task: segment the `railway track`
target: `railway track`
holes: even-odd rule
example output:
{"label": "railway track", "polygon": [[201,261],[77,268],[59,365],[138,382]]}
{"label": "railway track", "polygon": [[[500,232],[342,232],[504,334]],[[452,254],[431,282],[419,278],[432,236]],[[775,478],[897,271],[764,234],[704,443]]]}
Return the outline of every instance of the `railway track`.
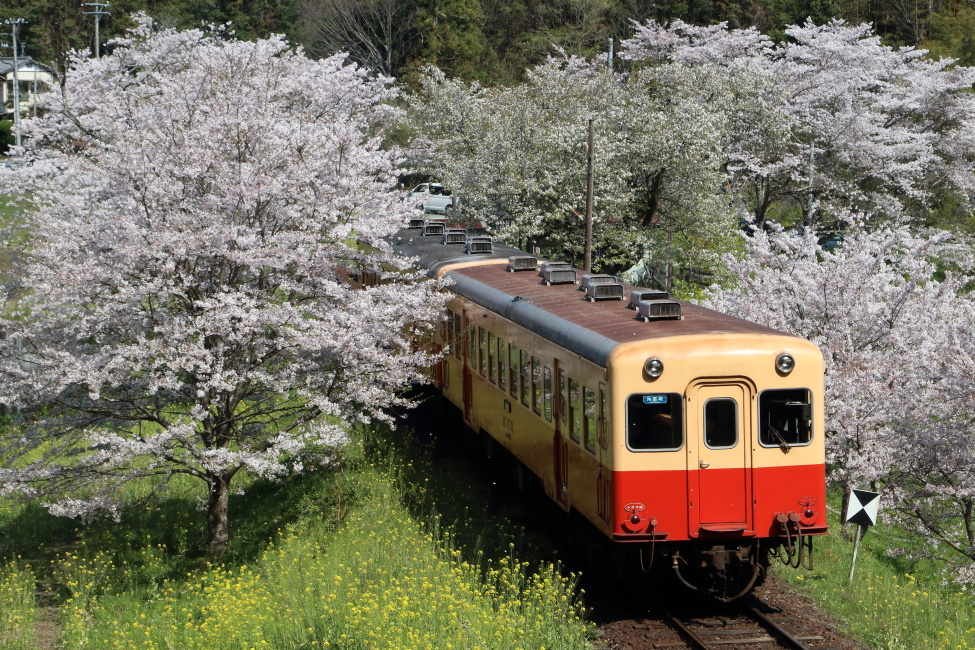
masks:
{"label": "railway track", "polygon": [[621,647],[630,647],[670,649],[689,648],[700,650],[733,650],[737,648],[752,650],[761,650],[775,648],[789,648],[795,650],[839,648],[844,646],[835,646],[813,630],[807,629],[809,621],[779,614],[767,615],[753,605],[725,608],[719,612],[709,611],[703,614],[664,612],[657,618],[634,621],[634,630],[643,631],[644,642],[637,645],[631,643]]}

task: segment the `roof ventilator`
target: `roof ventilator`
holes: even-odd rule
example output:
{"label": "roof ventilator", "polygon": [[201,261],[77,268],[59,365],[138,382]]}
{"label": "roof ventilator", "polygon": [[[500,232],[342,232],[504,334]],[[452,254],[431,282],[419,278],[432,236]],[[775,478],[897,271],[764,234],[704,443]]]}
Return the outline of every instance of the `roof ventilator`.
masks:
{"label": "roof ventilator", "polygon": [[599,300],[623,300],[624,288],[622,284],[614,283],[603,283],[589,284],[586,289],[586,294],[585,299],[591,302]]}
{"label": "roof ventilator", "polygon": [[408,221],[408,229],[418,229],[422,228],[425,224],[425,220],[421,217],[411,218]]}
{"label": "roof ventilator", "polygon": [[670,296],[668,292],[656,290],[639,289],[631,291],[629,303],[627,306],[628,309],[637,309],[638,304],[642,301],[669,300]]}
{"label": "roof ventilator", "polygon": [[679,302],[671,300],[656,300],[646,301],[638,302],[638,314],[636,318],[645,322],[653,320],[678,320],[683,319],[681,305]]}
{"label": "roof ventilator", "polygon": [[577,280],[576,271],[570,268],[554,267],[549,266],[543,271],[542,280],[545,285],[568,284],[576,284]]}
{"label": "roof ventilator", "polygon": [[532,271],[537,270],[538,264],[537,258],[530,256],[513,256],[509,258],[506,270],[510,272],[521,271]]}
{"label": "roof ventilator", "polygon": [[582,276],[581,282],[579,288],[580,291],[586,291],[590,285],[603,284],[617,283],[615,276],[603,274],[589,274],[587,273]]}
{"label": "roof ventilator", "polygon": [[466,244],[467,240],[467,231],[463,229],[448,228],[444,232],[441,243],[445,245],[452,244]]}
{"label": "roof ventilator", "polygon": [[465,249],[465,253],[470,254],[489,254],[493,253],[493,241],[491,237],[481,236],[467,237]]}
{"label": "roof ventilator", "polygon": [[544,277],[545,271],[549,269],[560,269],[571,270],[571,266],[568,262],[549,261],[541,262],[539,266],[539,277]]}
{"label": "roof ventilator", "polygon": [[426,223],[423,227],[422,236],[442,236],[445,231],[445,227],[443,223]]}

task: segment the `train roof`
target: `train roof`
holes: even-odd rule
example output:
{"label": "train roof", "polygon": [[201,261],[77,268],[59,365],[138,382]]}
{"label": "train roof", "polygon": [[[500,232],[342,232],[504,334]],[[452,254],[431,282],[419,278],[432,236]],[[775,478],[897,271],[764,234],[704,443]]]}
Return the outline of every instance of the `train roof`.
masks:
{"label": "train roof", "polygon": [[[696,335],[764,334],[778,336],[790,336],[782,332],[735,317],[681,301],[683,319],[643,322],[636,317],[636,311],[627,308],[627,299],[589,302],[577,284],[545,285],[535,271],[508,272],[505,262],[511,257],[528,255],[523,251],[509,246],[495,244],[493,252],[485,254],[465,254],[463,245],[442,244],[440,237],[422,236],[417,229],[403,229],[394,238],[394,249],[402,255],[416,258],[418,267],[426,269],[431,277],[443,274],[453,280],[450,290],[531,331],[552,341],[601,366],[606,366],[611,351],[622,344],[655,339]],[[624,284],[624,297],[631,291],[647,288]]]}

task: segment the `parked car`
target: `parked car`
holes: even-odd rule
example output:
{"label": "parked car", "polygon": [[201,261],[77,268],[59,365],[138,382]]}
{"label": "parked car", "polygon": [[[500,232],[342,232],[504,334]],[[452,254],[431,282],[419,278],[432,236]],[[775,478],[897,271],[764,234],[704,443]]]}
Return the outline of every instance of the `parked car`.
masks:
{"label": "parked car", "polygon": [[451,210],[456,210],[459,204],[458,198],[448,189],[438,183],[421,183],[412,189],[409,193],[407,200],[418,200],[416,207],[424,212],[444,214]]}

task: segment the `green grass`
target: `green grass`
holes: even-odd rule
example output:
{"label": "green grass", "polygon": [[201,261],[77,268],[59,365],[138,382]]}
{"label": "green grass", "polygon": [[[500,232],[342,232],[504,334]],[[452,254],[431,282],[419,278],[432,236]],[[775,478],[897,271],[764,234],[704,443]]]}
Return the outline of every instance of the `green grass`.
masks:
{"label": "green grass", "polygon": [[12,650],[35,648],[34,628],[36,616],[35,578],[31,570],[23,566],[17,561],[0,564],[0,647]]}
{"label": "green grass", "polygon": [[888,555],[887,548],[898,545],[898,531],[882,524],[870,528],[860,544],[852,585],[849,580],[854,541],[841,535],[838,517],[831,517],[831,535],[815,539],[815,572],[788,569],[777,572],[781,577],[818,601],[838,619],[846,624],[853,635],[875,649],[975,648],[975,612],[972,605],[972,594],[960,591],[957,586],[943,586],[934,566],[921,564],[913,565]]}
{"label": "green grass", "polygon": [[502,521],[467,517],[468,525],[447,526],[438,512],[450,512],[456,502],[472,498],[465,487],[443,490],[450,480],[426,451],[390,442],[394,437],[369,435],[363,444],[350,444],[341,471],[312,473],[277,484],[254,483],[246,494],[231,498],[232,550],[221,564],[211,564],[205,554],[204,515],[196,507],[197,494],[171,495],[155,505],[125,512],[121,523],[100,521],[85,525],[48,516],[40,507],[0,501],[0,626],[0,647],[32,647],[32,625],[39,604],[56,608],[59,642],[63,647],[352,648],[588,648],[593,629],[585,620],[574,578],[546,564],[529,564],[519,559],[518,532]]}

